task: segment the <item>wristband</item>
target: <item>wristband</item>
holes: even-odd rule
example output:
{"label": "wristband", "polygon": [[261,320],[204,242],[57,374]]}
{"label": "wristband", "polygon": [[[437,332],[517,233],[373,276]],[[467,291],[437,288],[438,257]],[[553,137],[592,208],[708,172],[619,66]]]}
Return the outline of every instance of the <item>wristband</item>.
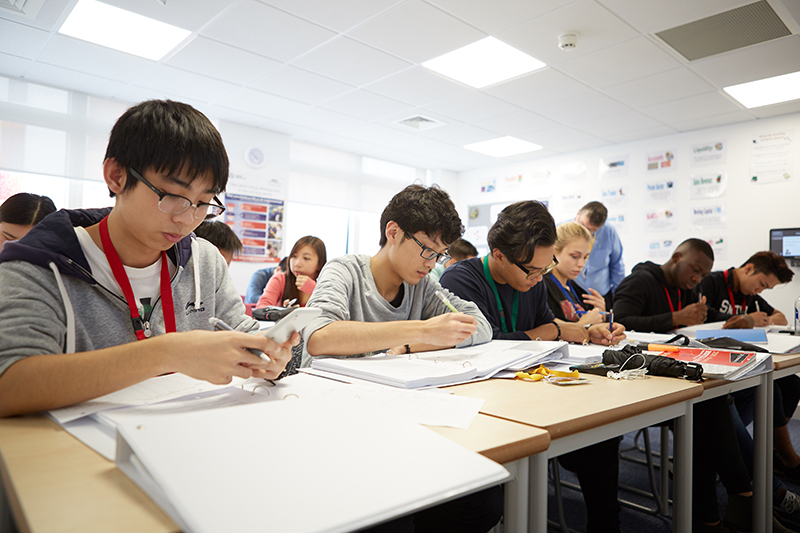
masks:
{"label": "wristband", "polygon": [[582,343],[584,345],[588,345],[590,340],[590,337],[589,330],[592,325],[593,324],[587,324],[585,325],[584,326],[584,330],[586,334],[586,336]]}
{"label": "wristband", "polygon": [[405,345],[406,352],[405,353],[407,354],[412,354],[409,343]]}
{"label": "wristband", "polygon": [[551,322],[557,329],[557,334],[556,341],[561,340],[561,331],[560,327],[556,321],[551,321]]}

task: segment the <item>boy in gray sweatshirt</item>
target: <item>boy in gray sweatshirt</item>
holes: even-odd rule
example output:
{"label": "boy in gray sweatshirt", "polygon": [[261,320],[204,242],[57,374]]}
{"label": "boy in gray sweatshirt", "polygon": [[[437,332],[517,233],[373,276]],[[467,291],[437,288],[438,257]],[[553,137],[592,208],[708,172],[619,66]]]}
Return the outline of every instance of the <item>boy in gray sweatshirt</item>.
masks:
{"label": "boy in gray sweatshirt", "polygon": [[[204,115],[186,104],[153,100],[136,105],[119,118],[111,133],[103,167],[103,176],[116,205],[111,209],[61,210],[47,217],[20,241],[6,244],[0,253],[0,416],[52,409],[96,398],[164,373],[178,372],[217,384],[229,383],[233,376],[274,378],[284,369],[298,336],[281,346],[260,335],[246,334],[259,328],[248,316],[229,276],[224,259],[209,242],[194,239],[193,230],[206,218],[221,214],[225,210],[216,195],[225,189],[228,176],[228,159],[220,135]],[[218,317],[238,331],[213,332],[208,318]],[[271,359],[268,363],[247,350],[265,351]]]}

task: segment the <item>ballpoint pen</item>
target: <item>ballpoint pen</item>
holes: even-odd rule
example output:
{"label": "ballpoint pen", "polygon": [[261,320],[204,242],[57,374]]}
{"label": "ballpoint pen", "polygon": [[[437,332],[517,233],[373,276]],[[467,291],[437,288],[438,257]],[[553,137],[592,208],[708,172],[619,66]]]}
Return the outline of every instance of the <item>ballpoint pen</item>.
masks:
{"label": "ballpoint pen", "polygon": [[435,293],[450,310],[457,313],[458,311],[451,303],[447,298],[442,291],[436,291]]}
{"label": "ballpoint pen", "polygon": [[[214,317],[210,317],[208,322],[216,328],[214,329],[220,330],[235,331],[234,329],[222,320],[218,318]],[[250,352],[259,357],[266,362],[271,362],[271,359],[264,353],[256,349],[248,349]]]}

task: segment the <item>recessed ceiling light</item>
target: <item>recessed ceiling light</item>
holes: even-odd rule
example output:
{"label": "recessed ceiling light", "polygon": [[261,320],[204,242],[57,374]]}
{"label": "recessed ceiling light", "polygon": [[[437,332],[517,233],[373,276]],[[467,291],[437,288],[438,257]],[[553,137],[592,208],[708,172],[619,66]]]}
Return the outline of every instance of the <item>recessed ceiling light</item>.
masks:
{"label": "recessed ceiling light", "polygon": [[745,83],[723,88],[726,92],[746,107],[751,108],[800,99],[800,71],[788,74]]}
{"label": "recessed ceiling light", "polygon": [[155,20],[94,0],[80,0],[60,28],[59,33],[96,44],[156,61],[161,59],[191,34],[190,31]]}
{"label": "recessed ceiling light", "polygon": [[464,148],[470,150],[494,157],[504,157],[540,150],[542,146],[510,136],[464,145]]}
{"label": "recessed ceiling light", "polygon": [[493,37],[487,37],[468,45],[423,63],[422,66],[448,77],[476,88],[480,88],[495,84],[543,68],[546,64],[519,50]]}

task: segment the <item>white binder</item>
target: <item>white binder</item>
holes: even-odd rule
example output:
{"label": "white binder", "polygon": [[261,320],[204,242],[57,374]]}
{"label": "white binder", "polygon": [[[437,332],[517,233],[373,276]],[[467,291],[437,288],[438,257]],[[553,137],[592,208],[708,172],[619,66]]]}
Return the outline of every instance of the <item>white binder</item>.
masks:
{"label": "white binder", "polygon": [[164,416],[122,423],[117,428],[117,466],[155,500],[184,531],[199,532],[238,531],[271,531],[320,532],[350,531],[389,520],[505,481],[511,476],[503,467],[417,424],[386,420],[373,411],[357,410],[353,405],[312,399],[262,403],[206,412]]}

